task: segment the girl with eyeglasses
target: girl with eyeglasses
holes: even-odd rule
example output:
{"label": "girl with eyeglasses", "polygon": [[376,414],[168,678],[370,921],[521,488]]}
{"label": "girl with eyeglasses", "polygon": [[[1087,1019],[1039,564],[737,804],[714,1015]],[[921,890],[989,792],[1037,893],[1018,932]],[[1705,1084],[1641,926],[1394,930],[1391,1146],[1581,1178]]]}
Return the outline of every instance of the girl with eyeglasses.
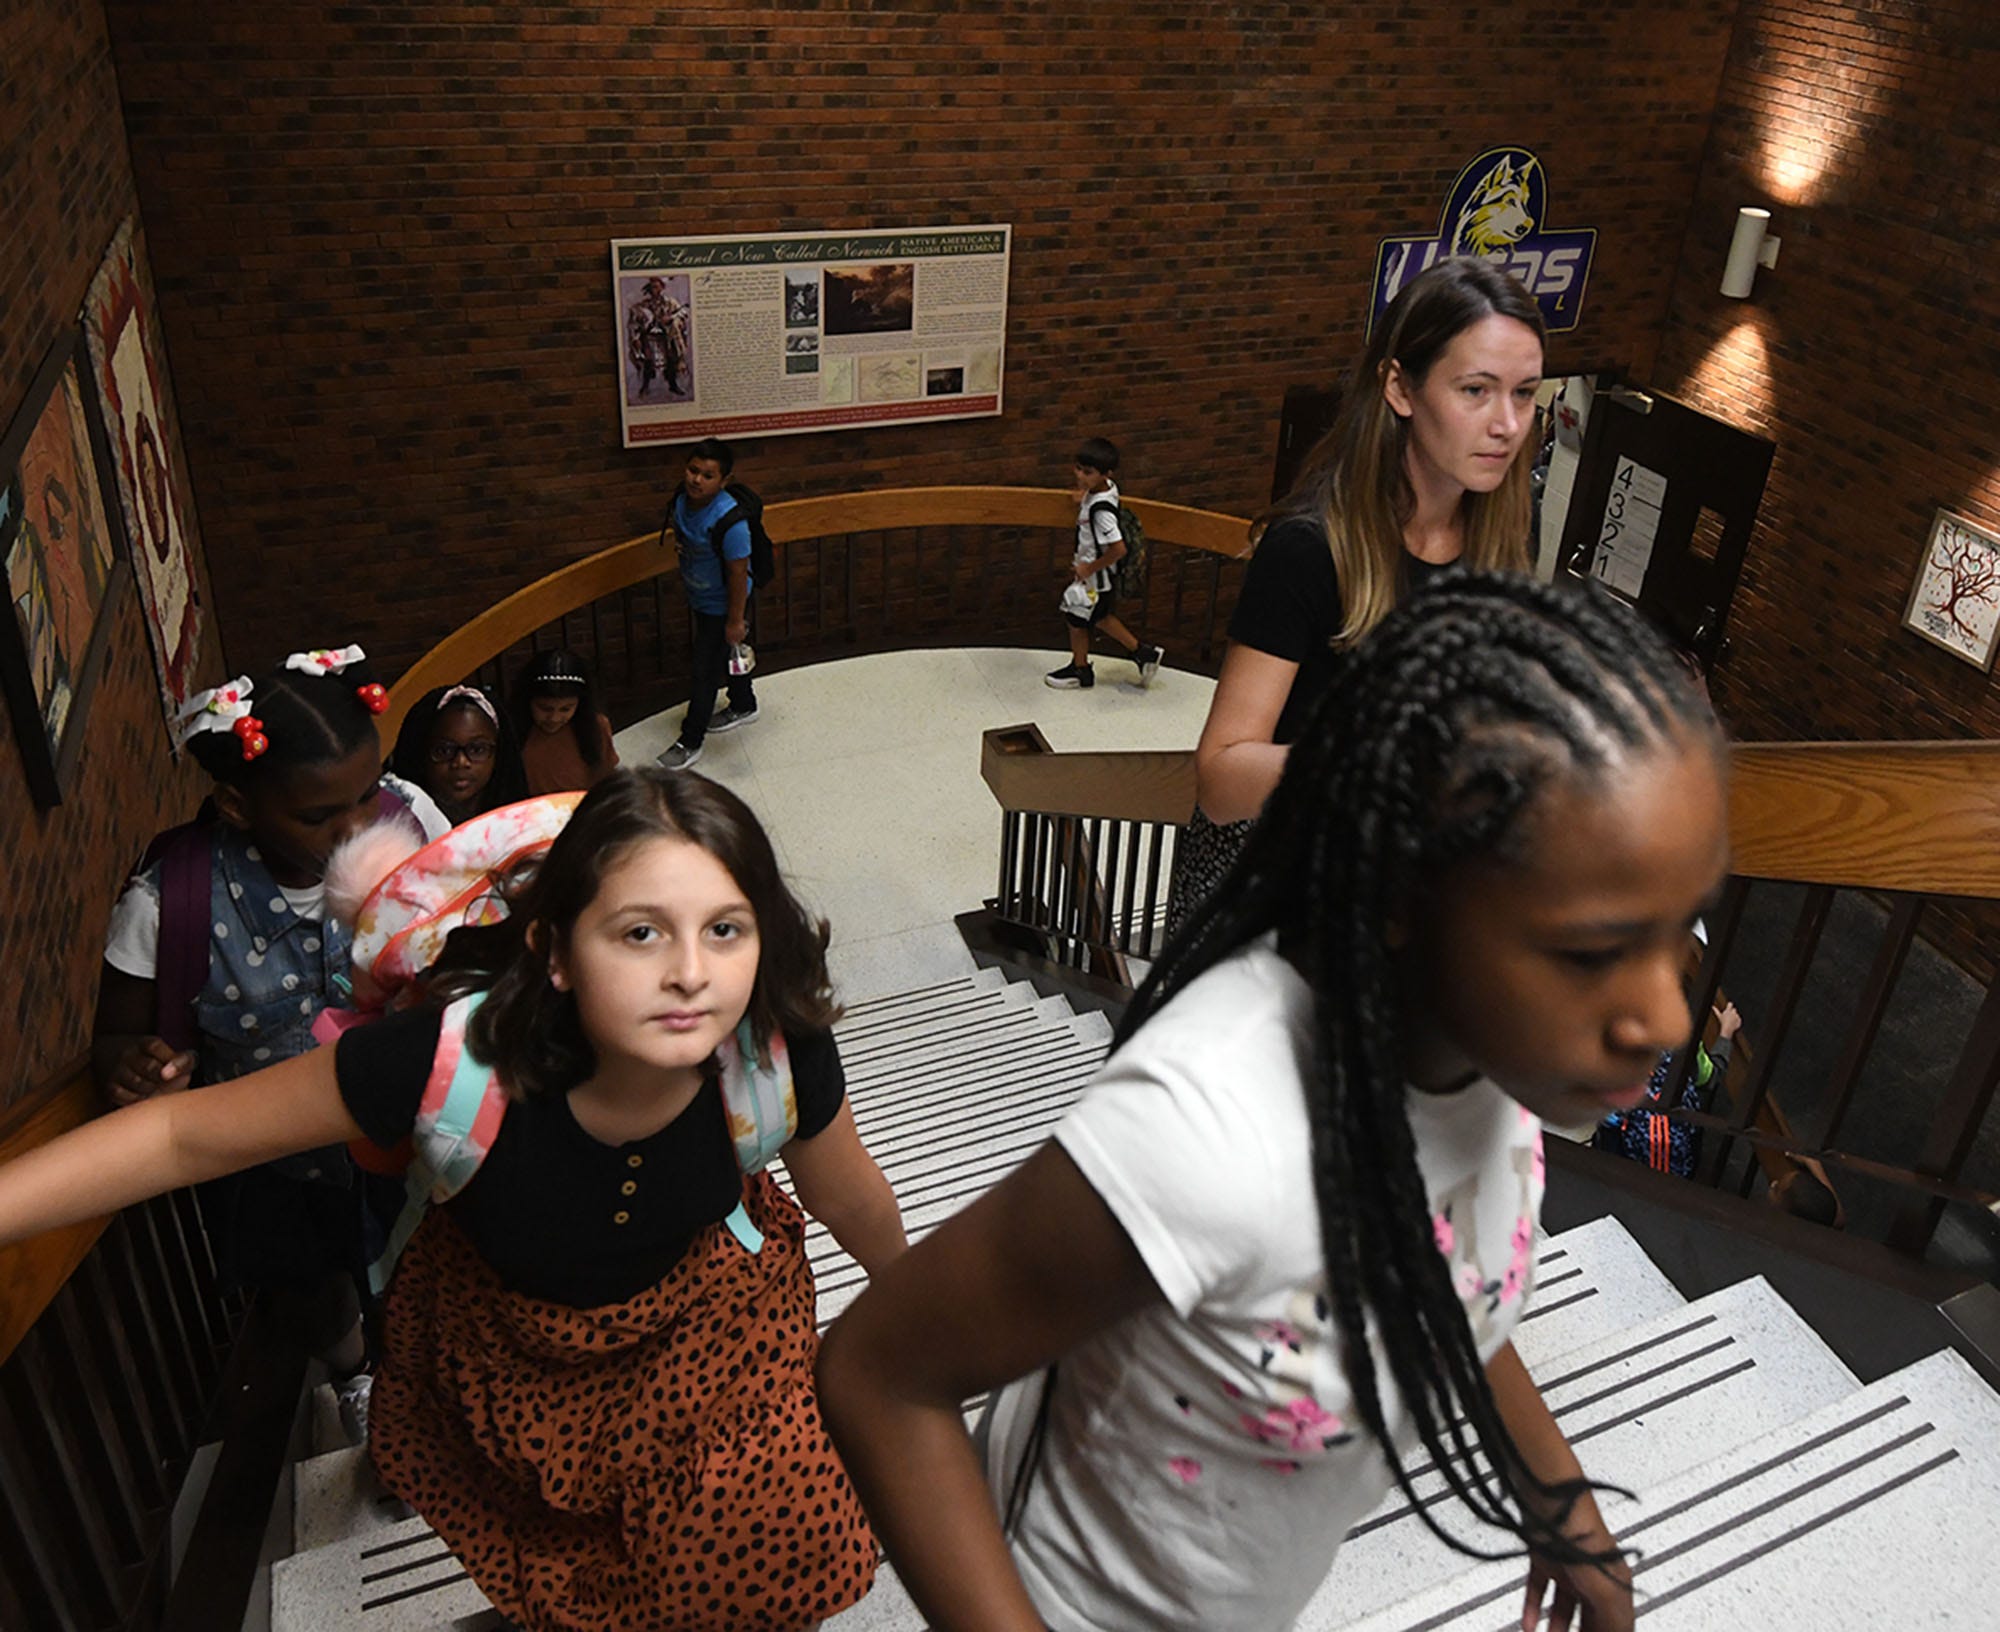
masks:
{"label": "girl with eyeglasses", "polygon": [[467,684],[434,689],[418,701],[405,718],[389,761],[391,768],[428,792],[454,826],[493,809],[527,798],[527,785],[517,738],[510,723],[486,689]]}

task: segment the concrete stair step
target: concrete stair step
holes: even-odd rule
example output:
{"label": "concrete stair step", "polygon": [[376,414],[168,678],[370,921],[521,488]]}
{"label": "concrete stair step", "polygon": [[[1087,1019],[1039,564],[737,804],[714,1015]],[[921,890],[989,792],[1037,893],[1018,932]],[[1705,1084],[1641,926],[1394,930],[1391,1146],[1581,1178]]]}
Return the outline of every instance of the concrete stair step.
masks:
{"label": "concrete stair step", "polygon": [[[1611,1497],[1605,1516],[1625,1544],[1641,1550],[1634,1581],[1648,1632],[1731,1632],[1742,1627],[1911,1628],[1992,1626],[2000,1544],[2000,1400],[1956,1354],[1945,1350],[1663,1483],[1634,1502]],[[1485,1564],[1355,1624],[1357,1632],[1510,1632],[1519,1625],[1524,1569],[1518,1560]]]}
{"label": "concrete stair step", "polygon": [[302,1553],[330,1543],[394,1527],[412,1517],[409,1506],[384,1491],[374,1475],[365,1447],[349,1447],[302,1460],[294,1468],[293,1552]]}
{"label": "concrete stair step", "polygon": [[1685,1300],[1616,1219],[1605,1217],[1543,1240],[1537,1246],[1535,1287],[1513,1339],[1516,1350],[1532,1374],[1560,1355],[1595,1344],[1621,1330],[1683,1306]]}
{"label": "concrete stair step", "polygon": [[421,1518],[413,1517],[345,1537],[276,1563],[272,1573],[272,1632],[430,1632],[447,1626],[470,1632],[493,1624],[491,1608],[455,1558]]}
{"label": "concrete stair step", "polygon": [[[910,1236],[915,1239],[983,1193],[1040,1145],[1106,1056],[1112,1029],[1101,1013],[1076,1014],[1061,996],[1041,998],[1026,983],[1000,983],[996,971],[984,970],[972,977],[856,1006],[837,1028],[850,1099],[862,1137],[895,1188]],[[866,1284],[860,1269],[817,1223],[808,1226],[807,1249],[818,1282],[820,1324],[824,1328]]]}
{"label": "concrete stair step", "polygon": [[[1844,1399],[1857,1385],[1852,1373],[1767,1283],[1757,1277],[1531,1368],[1550,1408],[1591,1478],[1643,1494],[1773,1428]],[[1348,1538],[1325,1582],[1298,1623],[1300,1632],[1328,1632],[1410,1596],[1421,1585],[1463,1576],[1472,1562],[1435,1536],[1401,1491],[1394,1491]],[[1420,1455],[1410,1472],[1431,1516],[1467,1544],[1489,1551],[1511,1543],[1509,1536],[1478,1526],[1450,1493],[1441,1474]]]}

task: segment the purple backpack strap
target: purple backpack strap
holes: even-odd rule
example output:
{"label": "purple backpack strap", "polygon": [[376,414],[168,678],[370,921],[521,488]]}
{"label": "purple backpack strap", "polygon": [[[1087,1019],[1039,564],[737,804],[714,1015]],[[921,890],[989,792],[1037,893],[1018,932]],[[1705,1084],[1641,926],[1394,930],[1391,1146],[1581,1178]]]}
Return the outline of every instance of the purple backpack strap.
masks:
{"label": "purple backpack strap", "polygon": [[138,871],[143,872],[157,864],[160,899],[160,925],[156,956],[156,1026],[158,1035],[178,1051],[194,1048],[199,1039],[192,1006],[207,980],[210,948],[211,818],[199,815],[195,820],[157,836],[142,857]]}

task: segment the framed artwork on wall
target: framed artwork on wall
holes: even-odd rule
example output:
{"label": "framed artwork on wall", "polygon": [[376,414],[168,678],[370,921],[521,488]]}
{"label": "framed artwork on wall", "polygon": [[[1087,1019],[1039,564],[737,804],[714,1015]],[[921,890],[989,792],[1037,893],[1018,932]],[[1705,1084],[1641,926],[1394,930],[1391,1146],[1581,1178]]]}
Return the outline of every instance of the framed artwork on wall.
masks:
{"label": "framed artwork on wall", "polygon": [[2000,537],[1965,517],[1940,509],[1937,513],[1903,617],[1905,628],[1982,670],[1991,670],[2000,641]]}
{"label": "framed artwork on wall", "polygon": [[164,352],[148,302],[143,245],[133,219],[118,228],[85,298],[83,322],[117,497],[155,659],[169,739],[182,702],[193,692],[203,624],[191,501],[182,486]]}
{"label": "framed artwork on wall", "polygon": [[30,789],[42,807],[58,804],[70,782],[81,750],[90,699],[105,658],[113,610],[127,564],[116,513],[108,501],[108,458],[77,333],[72,330],[54,344],[0,443],[0,554],[8,585],[9,615],[0,621],[0,675]]}

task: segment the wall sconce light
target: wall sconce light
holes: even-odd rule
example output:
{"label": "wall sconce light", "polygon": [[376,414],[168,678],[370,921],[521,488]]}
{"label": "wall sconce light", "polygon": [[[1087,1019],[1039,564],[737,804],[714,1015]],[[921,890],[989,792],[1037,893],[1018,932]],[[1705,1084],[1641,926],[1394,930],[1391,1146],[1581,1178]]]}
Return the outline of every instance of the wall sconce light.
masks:
{"label": "wall sconce light", "polygon": [[1776,267],[1781,240],[1767,231],[1771,213],[1763,208],[1745,207],[1739,210],[1720,290],[1724,296],[1741,299],[1751,294],[1757,266]]}

